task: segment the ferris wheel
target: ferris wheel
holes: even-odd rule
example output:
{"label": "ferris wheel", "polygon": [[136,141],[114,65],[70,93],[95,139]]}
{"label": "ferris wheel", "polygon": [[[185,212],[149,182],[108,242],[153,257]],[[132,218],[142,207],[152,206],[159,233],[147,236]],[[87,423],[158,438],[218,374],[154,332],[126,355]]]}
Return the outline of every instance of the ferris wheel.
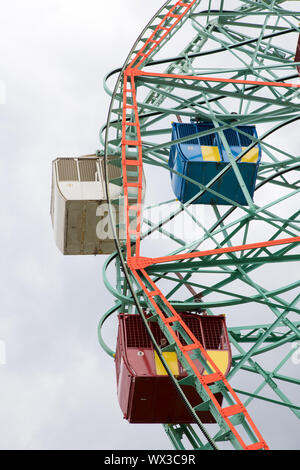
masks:
{"label": "ferris wheel", "polygon": [[[102,347],[115,360],[119,404],[124,416],[130,423],[161,423],[175,449],[268,449],[268,438],[258,427],[251,412],[268,405],[300,419],[300,409],[295,392],[300,383],[299,372],[291,364],[296,357],[300,333],[299,284],[299,203],[300,35],[298,3],[281,1],[167,0],[145,27],[133,46],[122,68],[109,72],[105,78],[104,88],[111,98],[107,121],[99,133],[103,149],[97,155],[74,162],[56,162],[57,180],[67,172],[79,172],[73,179],[96,183],[105,179],[101,194],[95,189],[94,204],[102,199],[108,202],[111,238],[91,246],[90,252],[110,254],[104,264],[103,280],[116,302],[99,322],[99,340]],[[116,352],[106,345],[102,335],[102,326],[111,316],[118,317],[118,335]],[[70,254],[78,239],[78,253],[88,253],[82,234],[88,225],[86,214],[80,223],[81,238],[69,236]]]}

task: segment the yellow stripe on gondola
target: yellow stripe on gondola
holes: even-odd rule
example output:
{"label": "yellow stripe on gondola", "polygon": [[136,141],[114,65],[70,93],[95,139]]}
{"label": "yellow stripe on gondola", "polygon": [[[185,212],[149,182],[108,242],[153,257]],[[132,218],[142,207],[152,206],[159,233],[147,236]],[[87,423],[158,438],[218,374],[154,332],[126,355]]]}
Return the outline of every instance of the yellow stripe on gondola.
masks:
{"label": "yellow stripe on gondola", "polygon": [[203,161],[216,161],[220,162],[221,160],[220,154],[219,150],[217,146],[201,146],[201,149]]}
{"label": "yellow stripe on gondola", "polygon": [[[243,162],[256,163],[258,159],[259,155],[259,149],[256,147],[254,147],[246,153],[246,155],[239,161]],[[244,151],[246,147],[242,147],[242,151]]]}
{"label": "yellow stripe on gondola", "polygon": [[[162,352],[163,356],[166,361],[168,366],[170,369],[173,375],[179,375],[179,369],[177,356],[176,352]],[[155,350],[154,353],[155,358],[156,374],[159,375],[167,375],[167,372],[160,359]]]}
{"label": "yellow stripe on gondola", "polygon": [[[229,352],[221,350],[207,350],[208,355],[209,355],[213,362],[224,375],[227,373],[229,366]],[[168,366],[171,370],[172,374],[176,376],[179,375],[179,370],[177,354],[174,352],[162,352],[163,356],[166,361]],[[156,375],[167,375],[167,372],[160,359],[156,352],[154,351],[155,364],[156,370]],[[205,375],[208,373],[204,370],[203,374]],[[213,372],[216,372],[213,367]]]}
{"label": "yellow stripe on gondola", "polygon": [[[214,363],[224,375],[225,375],[228,369],[229,363],[229,353],[228,351],[220,350],[208,350],[206,351]],[[204,375],[208,374],[204,371]],[[213,369],[212,367],[213,372],[217,372]]]}

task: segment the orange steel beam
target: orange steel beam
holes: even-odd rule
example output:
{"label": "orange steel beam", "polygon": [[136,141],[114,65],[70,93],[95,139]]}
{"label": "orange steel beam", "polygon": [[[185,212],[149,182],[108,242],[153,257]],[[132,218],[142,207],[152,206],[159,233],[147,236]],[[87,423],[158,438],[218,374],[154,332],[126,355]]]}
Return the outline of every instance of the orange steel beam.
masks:
{"label": "orange steel beam", "polygon": [[142,269],[152,265],[162,263],[196,258],[226,253],[229,253],[267,247],[282,245],[300,242],[300,236],[289,238],[265,241],[229,247],[213,249],[202,251],[193,252],[154,258],[146,257],[132,257],[127,260],[128,266],[132,269]]}
{"label": "orange steel beam", "polygon": [[262,81],[239,79],[231,79],[214,77],[200,76],[185,75],[177,74],[171,74],[150,72],[146,72],[135,69],[131,69],[135,76],[161,77],[162,78],[172,78],[190,80],[199,81],[214,82],[223,83],[244,84],[264,86],[280,87],[289,88],[300,88],[300,84],[287,83],[281,82],[266,81]]}
{"label": "orange steel beam", "polygon": [[[198,0],[190,0],[184,1],[180,0],[167,12],[161,21],[156,27],[141,49],[138,52],[134,58],[129,64],[128,69],[136,68],[141,67],[144,62],[158,46],[169,34],[172,30],[181,20],[195,4]],[[174,14],[174,10],[183,9],[182,13]],[[172,23],[167,26],[164,26],[167,20],[171,20]],[[151,44],[153,44],[148,51],[147,52],[147,47]],[[165,32],[161,35],[161,31]]]}
{"label": "orange steel beam", "polygon": [[[141,269],[139,274],[136,270],[132,269],[132,273],[140,286],[149,299],[154,309],[168,330],[174,341],[179,348],[182,354],[211,400],[215,407],[226,423],[241,446],[245,450],[254,450],[263,449],[268,450],[269,448],[257,428],[246,409],[224,375],[210,357],[202,345],[159,289],[144,269]],[[238,414],[242,415],[247,422],[258,441],[249,445],[246,444],[236,428],[229,418]],[[220,381],[222,382],[233,403],[229,406],[223,408],[218,402],[210,388],[213,384]],[[213,371],[213,373],[201,374],[194,359],[189,353],[194,351],[198,351]],[[182,343],[170,324],[178,322],[190,338],[191,344],[182,344]],[[167,317],[156,302],[154,297],[159,297],[170,311],[171,316]],[[151,286],[151,290],[148,289],[140,276],[143,276]]]}

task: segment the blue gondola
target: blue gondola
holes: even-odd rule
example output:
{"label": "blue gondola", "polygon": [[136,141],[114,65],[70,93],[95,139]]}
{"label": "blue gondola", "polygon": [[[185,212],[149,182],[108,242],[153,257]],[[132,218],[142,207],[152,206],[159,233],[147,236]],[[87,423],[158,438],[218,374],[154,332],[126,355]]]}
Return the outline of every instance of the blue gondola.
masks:
{"label": "blue gondola", "polygon": [[[203,136],[172,145],[169,158],[169,167],[201,184],[206,185],[231,161],[217,132],[211,132],[214,127],[213,123],[201,122],[189,123],[172,123],[172,140],[180,139],[198,133],[203,133]],[[242,177],[252,200],[256,181],[258,167],[261,159],[261,146],[256,143],[237,163]],[[253,143],[251,137],[258,138],[255,125],[240,125],[223,131],[232,154],[235,158],[239,156],[243,150]],[[237,203],[244,205],[248,204],[232,167],[219,180],[215,182],[211,189]],[[198,193],[200,188],[176,173],[170,172],[173,191],[179,201],[185,203]],[[207,191],[192,203],[201,204],[231,205],[232,204],[219,196]]]}

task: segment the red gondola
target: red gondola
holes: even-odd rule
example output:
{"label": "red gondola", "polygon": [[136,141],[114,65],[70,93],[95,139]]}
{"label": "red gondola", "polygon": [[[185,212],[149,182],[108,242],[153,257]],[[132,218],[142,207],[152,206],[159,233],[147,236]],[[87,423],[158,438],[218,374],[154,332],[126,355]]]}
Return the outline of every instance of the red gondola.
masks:
{"label": "red gondola", "polygon": [[[146,329],[140,316],[131,314],[120,314],[116,355],[115,359],[117,380],[118,400],[125,419],[132,423],[193,423],[194,419],[180,397],[172,381],[155,351]],[[180,315],[192,332],[201,343],[220,370],[226,375],[231,367],[231,353],[224,315],[213,316],[184,313]],[[172,372],[178,380],[188,375],[179,361],[175,352],[163,352],[163,356]],[[168,345],[167,340],[157,323],[151,323],[150,327],[157,343],[162,346]],[[199,405],[199,396],[194,387],[183,385],[183,390],[192,406]],[[209,411],[196,412],[203,423],[215,423],[213,416]],[[216,398],[221,405],[222,395],[217,392]],[[200,373],[204,373],[203,368]]]}

